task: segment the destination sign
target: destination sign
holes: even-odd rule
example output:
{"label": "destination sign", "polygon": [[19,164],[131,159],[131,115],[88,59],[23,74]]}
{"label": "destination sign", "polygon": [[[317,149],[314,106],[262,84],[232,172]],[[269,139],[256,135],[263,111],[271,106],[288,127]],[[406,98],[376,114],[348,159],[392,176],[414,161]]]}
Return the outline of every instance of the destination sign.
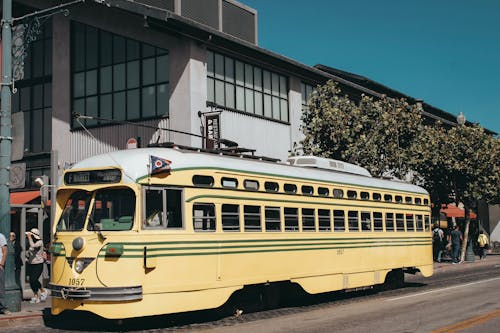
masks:
{"label": "destination sign", "polygon": [[65,184],[70,185],[95,184],[112,183],[117,183],[121,181],[121,171],[118,169],[109,169],[107,170],[95,170],[83,171],[67,172],[64,177]]}

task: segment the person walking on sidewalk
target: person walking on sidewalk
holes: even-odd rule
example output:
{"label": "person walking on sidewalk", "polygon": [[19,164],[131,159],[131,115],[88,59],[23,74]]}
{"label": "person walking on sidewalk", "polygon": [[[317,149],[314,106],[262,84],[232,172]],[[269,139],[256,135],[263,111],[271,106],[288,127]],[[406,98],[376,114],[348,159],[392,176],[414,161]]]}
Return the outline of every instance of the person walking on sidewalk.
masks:
{"label": "person walking on sidewalk", "polygon": [[440,228],[438,224],[435,224],[435,227],[433,231],[433,253],[434,261],[441,262],[441,259],[443,251],[444,245],[443,247],[444,234],[443,230]]}
{"label": "person walking on sidewalk", "polygon": [[15,280],[16,284],[20,289],[21,287],[20,275],[23,262],[21,258],[22,249],[20,244],[18,240],[17,239],[15,232],[11,231],[9,237],[9,241],[14,249],[15,272]]}
{"label": "person walking on sidewalk", "polygon": [[26,236],[29,242],[30,247],[29,248],[26,255],[27,257],[27,266],[30,285],[33,292],[34,296],[30,301],[30,303],[39,303],[46,300],[48,293],[42,286],[39,280],[43,270],[44,261],[43,254],[44,249],[39,230],[37,228],[33,228],[28,232],[26,232]]}
{"label": "person walking on sidewalk", "polygon": [[0,235],[0,249],[1,247],[0,256],[0,313],[5,314],[10,314],[10,312],[7,308],[2,302],[4,301],[5,293],[5,275],[4,273],[8,250],[7,243],[7,241],[5,237],[1,232]]}
{"label": "person walking on sidewalk", "polygon": [[489,247],[489,242],[488,238],[484,233],[482,230],[479,232],[479,236],[477,241],[479,246],[479,255],[481,260],[485,260],[487,251]]}
{"label": "person walking on sidewalk", "polygon": [[450,236],[450,240],[452,247],[452,263],[455,264],[460,263],[460,257],[459,259],[460,251],[460,245],[462,241],[463,240],[461,231],[459,229],[458,225],[454,225],[453,231],[451,232]]}

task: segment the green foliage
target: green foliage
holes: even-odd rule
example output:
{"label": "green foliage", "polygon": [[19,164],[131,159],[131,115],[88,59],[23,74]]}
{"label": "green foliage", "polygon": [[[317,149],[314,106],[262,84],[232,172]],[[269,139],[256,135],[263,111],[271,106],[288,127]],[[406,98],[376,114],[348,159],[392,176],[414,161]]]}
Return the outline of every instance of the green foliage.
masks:
{"label": "green foliage", "polygon": [[385,97],[378,100],[364,95],[358,105],[346,96],[342,95],[336,83],[330,80],[327,84],[318,87],[311,97],[308,110],[304,112],[302,119],[304,124],[302,129],[305,136],[302,142],[305,153],[330,158],[338,159],[361,165],[366,168],[375,176],[394,176],[401,179],[408,174],[411,160],[411,152],[416,138],[421,131],[421,113],[417,105],[410,105],[405,99],[393,99]]}
{"label": "green foliage", "polygon": [[374,177],[391,176],[403,179],[410,175],[413,182],[424,187],[429,191],[432,201],[437,208],[452,201],[461,202],[468,208],[472,207],[477,200],[484,200],[489,203],[500,203],[500,169],[499,140],[487,134],[478,126],[459,126],[447,130],[439,123],[434,126],[423,126],[420,105],[411,105],[404,99],[394,99],[383,97],[379,99],[363,96],[359,104],[355,103],[341,92],[336,83],[330,81],[326,84],[316,88],[302,117],[304,138],[302,142],[304,153],[351,162],[367,168]]}

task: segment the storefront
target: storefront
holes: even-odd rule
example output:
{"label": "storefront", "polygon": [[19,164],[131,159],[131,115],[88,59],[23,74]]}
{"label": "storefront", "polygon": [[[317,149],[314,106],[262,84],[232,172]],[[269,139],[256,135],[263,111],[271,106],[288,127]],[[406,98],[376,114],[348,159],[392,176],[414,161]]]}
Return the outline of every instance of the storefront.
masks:
{"label": "storefront", "polygon": [[[25,236],[25,232],[34,228],[38,228],[43,236],[43,240],[45,244],[50,242],[50,219],[48,216],[48,210],[42,208],[40,201],[40,191],[26,191],[24,192],[14,192],[10,194],[11,210],[11,231],[15,233],[16,237],[19,241],[22,249],[21,256],[23,263],[21,270],[21,287],[23,291],[30,292],[29,281],[27,281],[26,274],[25,251],[30,246]],[[49,271],[46,265],[42,274],[43,284],[48,283]]]}

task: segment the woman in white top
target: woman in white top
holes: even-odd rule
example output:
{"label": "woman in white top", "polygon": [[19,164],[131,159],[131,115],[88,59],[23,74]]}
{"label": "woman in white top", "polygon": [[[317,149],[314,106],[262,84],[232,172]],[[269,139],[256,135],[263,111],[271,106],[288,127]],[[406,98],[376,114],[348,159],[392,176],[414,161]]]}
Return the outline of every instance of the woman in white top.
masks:
{"label": "woman in white top", "polygon": [[43,288],[39,280],[43,270],[43,266],[44,262],[43,253],[44,250],[43,243],[40,237],[40,233],[37,228],[33,228],[28,232],[26,232],[26,236],[28,240],[30,245],[29,249],[27,253],[27,264],[30,286],[33,292],[34,296],[30,301],[30,303],[38,303],[46,300],[48,294],[47,290]]}

